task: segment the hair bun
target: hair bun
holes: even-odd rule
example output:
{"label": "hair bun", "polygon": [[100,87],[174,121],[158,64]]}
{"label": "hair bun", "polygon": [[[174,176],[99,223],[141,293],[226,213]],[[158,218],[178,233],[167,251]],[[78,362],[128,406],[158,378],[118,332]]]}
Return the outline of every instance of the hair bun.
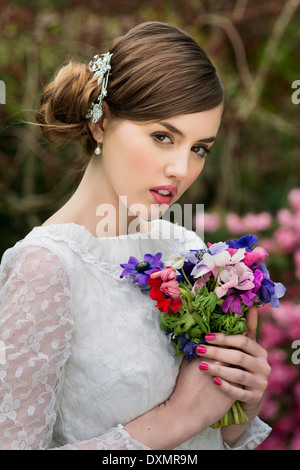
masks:
{"label": "hair bun", "polygon": [[85,117],[90,103],[94,93],[97,97],[97,84],[93,78],[93,74],[89,70],[87,65],[70,61],[68,64],[62,67],[54,78],[46,87],[41,97],[40,103],[40,107],[37,113],[36,118],[46,138],[50,141],[56,143],[63,141],[78,141],[84,143],[87,151],[90,153],[95,144],[88,127],[88,122]]}

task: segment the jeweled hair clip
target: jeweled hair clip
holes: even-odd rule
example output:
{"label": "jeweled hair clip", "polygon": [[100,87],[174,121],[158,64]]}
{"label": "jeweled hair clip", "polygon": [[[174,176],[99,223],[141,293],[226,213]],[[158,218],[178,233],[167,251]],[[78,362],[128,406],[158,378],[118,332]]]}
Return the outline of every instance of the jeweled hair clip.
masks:
{"label": "jeweled hair clip", "polygon": [[109,73],[111,69],[110,62],[111,58],[113,54],[107,53],[103,54],[94,56],[93,60],[90,61],[89,66],[90,71],[94,72],[94,77],[98,77],[98,85],[102,83],[101,92],[97,99],[95,103],[92,103],[86,115],[87,120],[92,117],[92,122],[97,123],[102,116],[103,112],[103,101],[107,94],[107,86]]}

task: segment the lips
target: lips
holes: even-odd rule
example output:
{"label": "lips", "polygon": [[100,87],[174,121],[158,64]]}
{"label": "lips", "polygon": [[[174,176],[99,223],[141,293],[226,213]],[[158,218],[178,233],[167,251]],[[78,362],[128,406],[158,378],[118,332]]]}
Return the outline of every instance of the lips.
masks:
{"label": "lips", "polygon": [[161,204],[170,204],[173,198],[176,196],[177,192],[177,187],[170,185],[162,185],[150,189],[150,191],[156,203]]}

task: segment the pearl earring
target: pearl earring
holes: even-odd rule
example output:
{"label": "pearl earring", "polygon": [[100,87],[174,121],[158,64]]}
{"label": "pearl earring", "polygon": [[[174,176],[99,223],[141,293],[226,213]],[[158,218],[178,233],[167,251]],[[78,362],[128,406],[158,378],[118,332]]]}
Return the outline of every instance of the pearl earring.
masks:
{"label": "pearl earring", "polygon": [[97,156],[101,154],[101,149],[99,143],[98,141],[97,146],[94,152]]}

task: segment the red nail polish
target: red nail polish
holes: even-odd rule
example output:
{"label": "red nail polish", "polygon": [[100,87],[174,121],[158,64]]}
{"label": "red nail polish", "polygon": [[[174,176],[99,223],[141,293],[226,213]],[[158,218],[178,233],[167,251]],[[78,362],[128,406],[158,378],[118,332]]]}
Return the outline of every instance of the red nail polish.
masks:
{"label": "red nail polish", "polygon": [[202,354],[200,353],[205,353],[207,351],[205,346],[201,345],[198,345],[196,349],[196,352]]}
{"label": "red nail polish", "polygon": [[222,382],[219,378],[215,377],[217,378],[214,378],[214,383],[219,386],[223,383]]}
{"label": "red nail polish", "polygon": [[216,335],[214,334],[209,334],[205,335],[205,340],[207,341],[211,341],[215,339]]}
{"label": "red nail polish", "polygon": [[205,363],[201,362],[199,365],[199,369],[202,370],[208,370],[208,366],[209,367],[207,363]]}

